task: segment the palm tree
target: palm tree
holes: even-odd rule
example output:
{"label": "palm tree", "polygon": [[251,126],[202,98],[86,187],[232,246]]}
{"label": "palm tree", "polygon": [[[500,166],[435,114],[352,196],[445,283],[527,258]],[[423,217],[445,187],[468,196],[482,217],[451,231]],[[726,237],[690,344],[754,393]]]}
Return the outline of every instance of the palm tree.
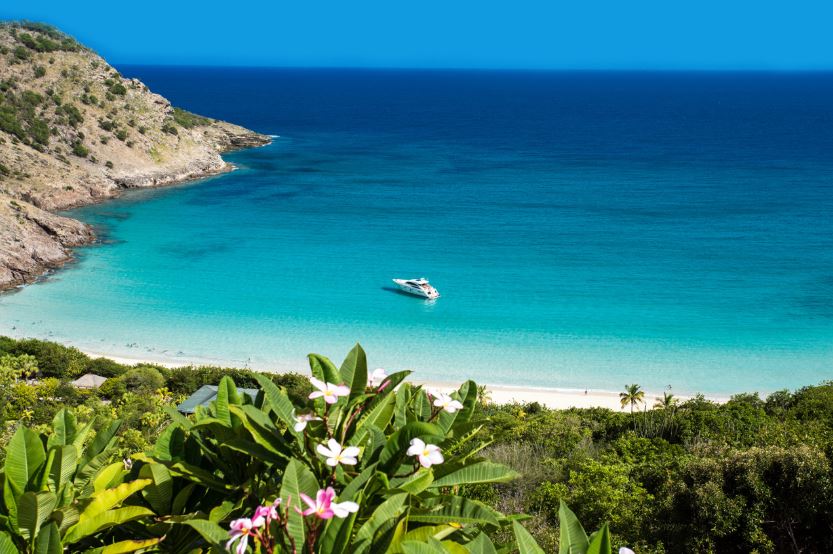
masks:
{"label": "palm tree", "polygon": [[655,403],[654,408],[665,410],[670,410],[676,407],[678,400],[673,394],[668,392],[664,392],[662,398],[657,398]]}
{"label": "palm tree", "polygon": [[491,392],[486,385],[477,385],[477,397],[480,403],[483,407],[487,406],[491,401]]}
{"label": "palm tree", "polygon": [[631,414],[633,414],[634,406],[638,404],[644,404],[644,398],[645,394],[640,385],[637,384],[625,385],[625,392],[619,393],[621,406],[624,410],[625,405],[630,405]]}

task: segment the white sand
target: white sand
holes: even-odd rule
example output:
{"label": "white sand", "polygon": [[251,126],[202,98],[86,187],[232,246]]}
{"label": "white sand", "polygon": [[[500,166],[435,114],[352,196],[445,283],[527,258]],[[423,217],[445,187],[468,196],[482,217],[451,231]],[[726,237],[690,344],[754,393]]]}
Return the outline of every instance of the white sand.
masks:
{"label": "white sand", "polygon": [[[499,404],[537,402],[544,406],[555,409],[602,407],[617,411],[630,410],[621,406],[618,392],[599,390],[581,390],[499,385],[486,385],[492,403]],[[170,368],[188,366],[202,366],[206,365],[225,366],[221,361],[214,362],[202,359],[191,362],[165,360],[148,357],[131,357],[115,356],[105,353],[84,351],[89,357],[105,357],[127,366],[142,363],[152,364]],[[457,388],[459,384],[417,381],[413,381],[426,387],[449,392]],[[662,392],[645,391],[645,406],[652,407],[657,399],[662,398]],[[717,402],[725,402],[729,397],[706,396],[708,399]],[[674,394],[681,402],[692,397]]]}

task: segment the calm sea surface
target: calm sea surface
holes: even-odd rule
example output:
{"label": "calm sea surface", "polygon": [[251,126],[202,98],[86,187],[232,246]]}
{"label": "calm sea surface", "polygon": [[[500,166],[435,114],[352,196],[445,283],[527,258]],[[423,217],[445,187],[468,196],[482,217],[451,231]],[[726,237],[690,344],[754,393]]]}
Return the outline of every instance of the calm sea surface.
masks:
{"label": "calm sea surface", "polygon": [[[717,393],[797,387],[833,377],[833,74],[716,74],[460,72],[123,67],[177,105],[278,136],[270,146],[229,155],[238,172],[169,189],[128,193],[124,199],[72,212],[98,227],[107,243],[80,250],[80,262],[38,284],[0,297],[0,333],[56,339],[92,351],[142,358],[215,361],[266,368],[304,370],[307,352],[320,352],[338,361],[357,340],[368,350],[372,367],[415,369],[423,380],[455,381],[469,377],[488,383],[618,390],[633,381],[655,391],[670,384],[675,391]],[[391,277],[428,277],[444,296],[432,303],[392,291]]]}

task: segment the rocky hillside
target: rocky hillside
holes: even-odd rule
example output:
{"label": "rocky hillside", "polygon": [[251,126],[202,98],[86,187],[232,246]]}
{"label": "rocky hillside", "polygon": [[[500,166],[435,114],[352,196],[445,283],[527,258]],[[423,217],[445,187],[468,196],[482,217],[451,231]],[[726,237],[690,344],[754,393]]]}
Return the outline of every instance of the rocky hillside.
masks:
{"label": "rocky hillside", "polygon": [[232,124],[195,115],[172,106],[168,100],[152,92],[139,80],[125,78],[102,58],[56,29],[40,24],[12,22],[0,24],[0,290],[31,281],[44,272],[71,259],[70,248],[94,240],[91,228],[77,221],[49,212],[99,201],[115,196],[124,188],[158,186],[229,170],[229,166],[219,156],[224,151],[267,144],[269,138]]}

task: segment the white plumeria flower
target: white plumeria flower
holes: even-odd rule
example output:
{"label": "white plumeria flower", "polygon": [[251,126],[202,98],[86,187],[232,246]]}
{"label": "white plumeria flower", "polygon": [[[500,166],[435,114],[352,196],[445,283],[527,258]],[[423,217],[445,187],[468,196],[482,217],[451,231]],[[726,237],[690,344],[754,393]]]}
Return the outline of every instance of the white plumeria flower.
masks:
{"label": "white plumeria flower", "polygon": [[345,502],[335,503],[336,502],[331,503],[330,508],[336,517],[343,518],[347,517],[349,513],[354,513],[358,511],[359,506],[357,503],[350,501],[343,501]]}
{"label": "white plumeria flower", "polygon": [[316,416],[312,412],[307,414],[295,415],[296,422],[294,426],[295,432],[302,432],[310,421],[321,421],[321,418]]}
{"label": "white plumeria flower", "polygon": [[433,404],[435,407],[439,407],[443,410],[449,413],[454,413],[459,410],[463,408],[462,403],[457,400],[452,399],[450,395],[442,393],[436,397]]}
{"label": "white plumeria flower", "polygon": [[439,447],[432,444],[427,444],[419,438],[415,438],[410,441],[410,445],[406,455],[417,456],[420,464],[425,468],[429,468],[433,465],[444,463],[444,458]]}
{"label": "white plumeria flower", "polygon": [[345,396],[349,396],[350,392],[350,388],[344,385],[338,385],[330,383],[326,383],[311,376],[310,381],[317,390],[310,393],[309,398],[312,399],[323,397],[325,402],[328,404],[333,404],[337,402],[339,397]]}
{"label": "white plumeria flower", "polygon": [[369,387],[375,387],[381,385],[388,376],[384,368],[378,368],[373,371],[369,377]]}
{"label": "white plumeria flower", "polygon": [[318,453],[326,457],[326,461],[327,465],[335,467],[339,464],[348,465],[355,465],[360,451],[359,447],[351,446],[344,448],[334,439],[330,439],[326,445],[319,444],[316,449]]}
{"label": "white plumeria flower", "polygon": [[621,547],[618,552],[620,554],[635,554],[635,552],[629,548],[625,547]]}

